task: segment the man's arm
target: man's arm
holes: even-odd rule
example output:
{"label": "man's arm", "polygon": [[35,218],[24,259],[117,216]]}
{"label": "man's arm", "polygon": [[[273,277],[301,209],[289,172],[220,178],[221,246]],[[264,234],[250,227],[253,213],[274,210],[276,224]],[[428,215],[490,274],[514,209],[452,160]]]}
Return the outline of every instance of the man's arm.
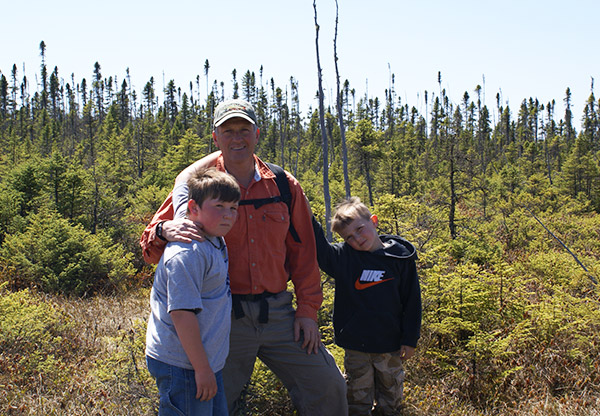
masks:
{"label": "man's arm", "polygon": [[154,215],[152,219],[142,234],[140,242],[144,259],[147,263],[158,263],[168,241],[164,241],[158,238],[156,234],[156,226],[159,222],[172,219],[173,218],[172,193],[169,194],[161,206]]}
{"label": "man's arm", "polygon": [[[200,225],[192,221],[185,218],[180,218],[173,220],[174,216],[173,208],[172,193],[170,193],[145,229],[140,239],[140,243],[144,260],[148,263],[155,264],[159,262],[165,247],[168,241],[178,241],[188,243],[194,240],[203,241],[203,236]],[[156,234],[156,225],[163,221],[162,234],[166,241],[159,238]]]}
{"label": "man's arm", "polygon": [[297,301],[297,307],[296,316],[310,318],[317,322],[317,312],[321,305],[323,297],[320,283],[320,275],[317,261],[315,240],[309,206],[301,186],[294,177],[288,174],[288,178],[292,195],[291,220],[299,235],[301,243],[296,242],[289,232],[286,238],[286,262],[295,290]]}
{"label": "man's arm", "polygon": [[205,156],[187,167],[176,177],[175,184],[184,183],[188,181],[195,171],[200,168],[207,168],[215,166],[218,156],[222,153],[219,151],[217,151]]}
{"label": "man's arm", "polygon": [[303,191],[296,179],[287,173],[290,190],[292,195],[291,220],[300,238],[301,243],[296,242],[289,232],[286,238],[286,261],[296,295],[297,303],[296,318],[294,324],[294,331],[295,339],[299,341],[301,332],[304,337],[302,347],[307,349],[307,353],[317,353],[322,341],[317,323],[317,312],[321,305],[323,296],[320,284],[320,276],[316,256],[315,236],[312,229],[310,208]]}
{"label": "man's arm", "polygon": [[[153,217],[141,236],[140,243],[144,259],[148,263],[158,263],[166,245],[167,241],[178,241],[188,243],[194,240],[203,241],[203,235],[198,224],[184,218],[174,219],[172,192],[171,192]],[[176,178],[175,185],[187,181],[197,168],[214,166],[217,158],[221,152],[213,152],[184,169]],[[162,234],[166,241],[162,240],[156,236],[156,227],[159,222],[163,222],[162,230]]]}

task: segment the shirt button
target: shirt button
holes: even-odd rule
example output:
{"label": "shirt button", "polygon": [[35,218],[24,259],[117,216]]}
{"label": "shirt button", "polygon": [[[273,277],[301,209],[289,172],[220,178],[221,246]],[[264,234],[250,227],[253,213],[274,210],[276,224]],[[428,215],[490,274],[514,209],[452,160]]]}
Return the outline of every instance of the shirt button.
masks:
{"label": "shirt button", "polygon": [[254,290],[257,290],[257,286],[254,286]]}
{"label": "shirt button", "polygon": [[255,267],[256,264],[254,263],[252,263],[252,267]]}
{"label": "shirt button", "polygon": [[250,213],[249,218],[250,219],[254,218],[253,217]]}
{"label": "shirt button", "polygon": [[254,243],[254,239],[250,239],[250,242],[253,243]]}

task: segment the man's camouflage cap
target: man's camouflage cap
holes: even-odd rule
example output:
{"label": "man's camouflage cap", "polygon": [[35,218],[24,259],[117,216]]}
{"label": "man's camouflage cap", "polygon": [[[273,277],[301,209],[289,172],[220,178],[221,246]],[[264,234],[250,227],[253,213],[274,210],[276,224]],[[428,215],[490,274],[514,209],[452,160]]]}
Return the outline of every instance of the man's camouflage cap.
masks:
{"label": "man's camouflage cap", "polygon": [[214,127],[216,128],[231,118],[238,117],[242,118],[256,125],[256,115],[253,106],[247,101],[239,99],[225,100],[217,106],[214,113]]}

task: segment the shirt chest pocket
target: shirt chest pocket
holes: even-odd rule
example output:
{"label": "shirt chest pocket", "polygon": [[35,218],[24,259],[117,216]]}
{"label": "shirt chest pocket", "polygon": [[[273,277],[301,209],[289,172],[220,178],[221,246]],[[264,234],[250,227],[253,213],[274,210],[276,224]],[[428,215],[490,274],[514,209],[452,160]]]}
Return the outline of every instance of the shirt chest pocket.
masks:
{"label": "shirt chest pocket", "polygon": [[[290,220],[286,205],[282,203],[277,204],[273,204],[262,211],[260,221],[259,219],[260,226],[264,227],[264,232],[270,236],[276,236],[277,239],[285,240],[289,227]],[[278,209],[278,205],[282,205],[282,209]]]}

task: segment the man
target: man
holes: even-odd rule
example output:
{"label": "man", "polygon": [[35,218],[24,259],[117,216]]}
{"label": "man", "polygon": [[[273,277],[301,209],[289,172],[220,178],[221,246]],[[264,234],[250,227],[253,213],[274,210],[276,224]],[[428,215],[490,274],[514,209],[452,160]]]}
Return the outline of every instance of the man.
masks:
{"label": "man", "polygon": [[[243,200],[250,200],[248,205],[240,202],[238,220],[225,238],[230,255],[229,272],[233,303],[230,352],[223,371],[224,385],[230,411],[233,415],[239,408],[239,396],[246,382],[250,379],[256,357],[260,358],[280,379],[288,390],[295,406],[301,415],[314,415],[341,416],[347,414],[345,382],[333,358],[321,343],[317,320],[317,311],[323,301],[309,206],[300,185],[292,175],[286,172],[291,194],[290,206],[272,199],[281,194],[272,170],[254,154],[260,133],[256,125],[256,115],[251,104],[242,100],[230,100],[222,103],[215,109],[213,139],[222,154],[214,153],[194,163],[178,175],[174,191],[161,206],[144,232],[140,241],[146,261],[158,262],[167,241],[181,241],[202,240],[202,226],[184,218],[178,218],[184,210],[186,190],[183,185],[196,168],[213,166],[234,176],[241,188]],[[286,291],[288,279],[293,282],[297,305],[295,312],[292,306],[292,294]],[[290,221],[297,233],[297,239],[290,232]]]}

